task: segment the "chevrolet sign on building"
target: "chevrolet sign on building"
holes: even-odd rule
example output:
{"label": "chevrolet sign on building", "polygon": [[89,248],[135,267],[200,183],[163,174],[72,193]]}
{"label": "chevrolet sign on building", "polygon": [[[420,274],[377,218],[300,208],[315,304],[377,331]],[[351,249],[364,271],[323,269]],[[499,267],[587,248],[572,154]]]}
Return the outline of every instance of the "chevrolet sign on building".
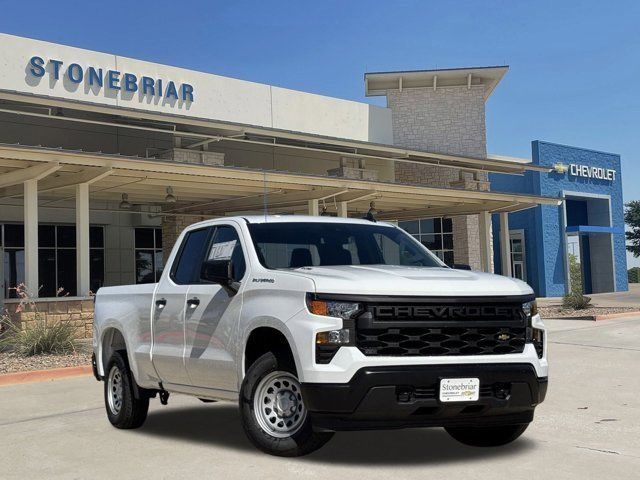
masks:
{"label": "chevrolet sign on building", "polygon": [[613,169],[594,166],[585,165],[571,164],[570,167],[569,173],[574,176],[578,176],[586,178],[592,178],[601,180],[614,181],[616,178],[616,171]]}

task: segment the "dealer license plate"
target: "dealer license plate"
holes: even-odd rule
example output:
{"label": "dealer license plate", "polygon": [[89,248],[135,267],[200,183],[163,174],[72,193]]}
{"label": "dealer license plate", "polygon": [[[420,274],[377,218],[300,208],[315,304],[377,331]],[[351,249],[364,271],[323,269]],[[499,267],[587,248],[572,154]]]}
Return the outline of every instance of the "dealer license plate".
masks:
{"label": "dealer license plate", "polygon": [[462,402],[475,401],[479,400],[480,382],[478,378],[452,378],[448,379],[441,379],[440,386],[439,398],[441,402]]}

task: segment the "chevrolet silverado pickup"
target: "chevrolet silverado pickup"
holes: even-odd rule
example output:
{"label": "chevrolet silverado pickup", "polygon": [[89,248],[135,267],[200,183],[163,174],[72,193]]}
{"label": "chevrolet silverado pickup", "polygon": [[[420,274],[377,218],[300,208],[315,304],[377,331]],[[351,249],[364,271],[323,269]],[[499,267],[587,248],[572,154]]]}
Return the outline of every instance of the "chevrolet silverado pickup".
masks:
{"label": "chevrolet silverado pickup", "polygon": [[533,418],[535,407],[545,399],[548,372],[546,334],[531,287],[517,279],[449,267],[409,234],[391,223],[341,218],[296,216],[248,216],[216,219],[191,225],[179,236],[158,283],[100,288],[96,296],[93,341],[95,377],[103,381],[106,412],[111,425],[123,429],[143,426],[151,397],[166,405],[170,393],[188,394],[204,401],[237,401],[243,430],[254,445],[267,453],[283,456],[303,455],[322,447],[337,430],[442,427],[456,440],[474,446],[501,446],[519,438]]}

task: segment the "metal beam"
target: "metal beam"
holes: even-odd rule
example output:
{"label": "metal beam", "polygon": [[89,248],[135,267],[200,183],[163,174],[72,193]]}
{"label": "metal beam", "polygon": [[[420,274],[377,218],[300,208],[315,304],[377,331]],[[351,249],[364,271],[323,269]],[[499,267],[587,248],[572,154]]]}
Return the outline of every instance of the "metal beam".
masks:
{"label": "metal beam", "polygon": [[481,267],[483,272],[492,272],[492,260],[491,237],[491,214],[487,211],[478,213],[480,243],[480,247]]}
{"label": "metal beam", "polygon": [[[337,188],[325,188],[306,191],[275,194],[271,194],[267,196],[267,207],[304,205],[311,201],[322,201],[348,192],[348,190]],[[264,198],[256,197],[257,198],[244,199],[226,202],[221,206],[225,212],[257,210],[262,210],[264,207]]]}
{"label": "metal beam", "polygon": [[42,179],[61,168],[61,164],[57,163],[50,163],[28,167],[23,169],[11,171],[0,176],[0,188],[21,184],[29,180],[33,180],[37,181]]}
{"label": "metal beam", "polygon": [[[92,184],[110,175],[114,170],[110,167],[84,170],[76,174],[70,173],[56,177],[44,180],[38,184],[38,189],[39,193],[48,192],[54,190],[78,185],[83,183]],[[4,188],[0,193],[0,199],[23,196],[23,191],[22,187],[17,185]]]}
{"label": "metal beam", "polygon": [[512,276],[510,238],[508,212],[503,212],[499,214],[500,220],[500,231],[499,235],[500,241],[501,267],[501,271],[502,275],[510,277]]}

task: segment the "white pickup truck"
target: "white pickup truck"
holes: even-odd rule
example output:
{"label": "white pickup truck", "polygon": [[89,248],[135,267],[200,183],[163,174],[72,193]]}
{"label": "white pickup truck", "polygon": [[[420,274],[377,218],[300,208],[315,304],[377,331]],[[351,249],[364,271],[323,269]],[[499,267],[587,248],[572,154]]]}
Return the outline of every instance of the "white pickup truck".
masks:
{"label": "white pickup truck", "polygon": [[533,418],[534,409],[545,397],[547,386],[546,334],[531,288],[520,280],[448,267],[420,243],[395,225],[365,220],[298,216],[250,216],[217,219],[194,224],[181,233],[158,283],[101,288],[96,297],[93,343],[95,377],[103,381],[107,417],[116,428],[139,428],[146,419],[150,398],[158,396],[165,405],[170,392],[191,395],[206,401],[223,400],[238,402],[244,431],[255,446],[271,454],[286,456],[304,455],[324,445],[337,430],[418,427],[443,427],[457,440],[476,447],[508,444],[522,434]]}

